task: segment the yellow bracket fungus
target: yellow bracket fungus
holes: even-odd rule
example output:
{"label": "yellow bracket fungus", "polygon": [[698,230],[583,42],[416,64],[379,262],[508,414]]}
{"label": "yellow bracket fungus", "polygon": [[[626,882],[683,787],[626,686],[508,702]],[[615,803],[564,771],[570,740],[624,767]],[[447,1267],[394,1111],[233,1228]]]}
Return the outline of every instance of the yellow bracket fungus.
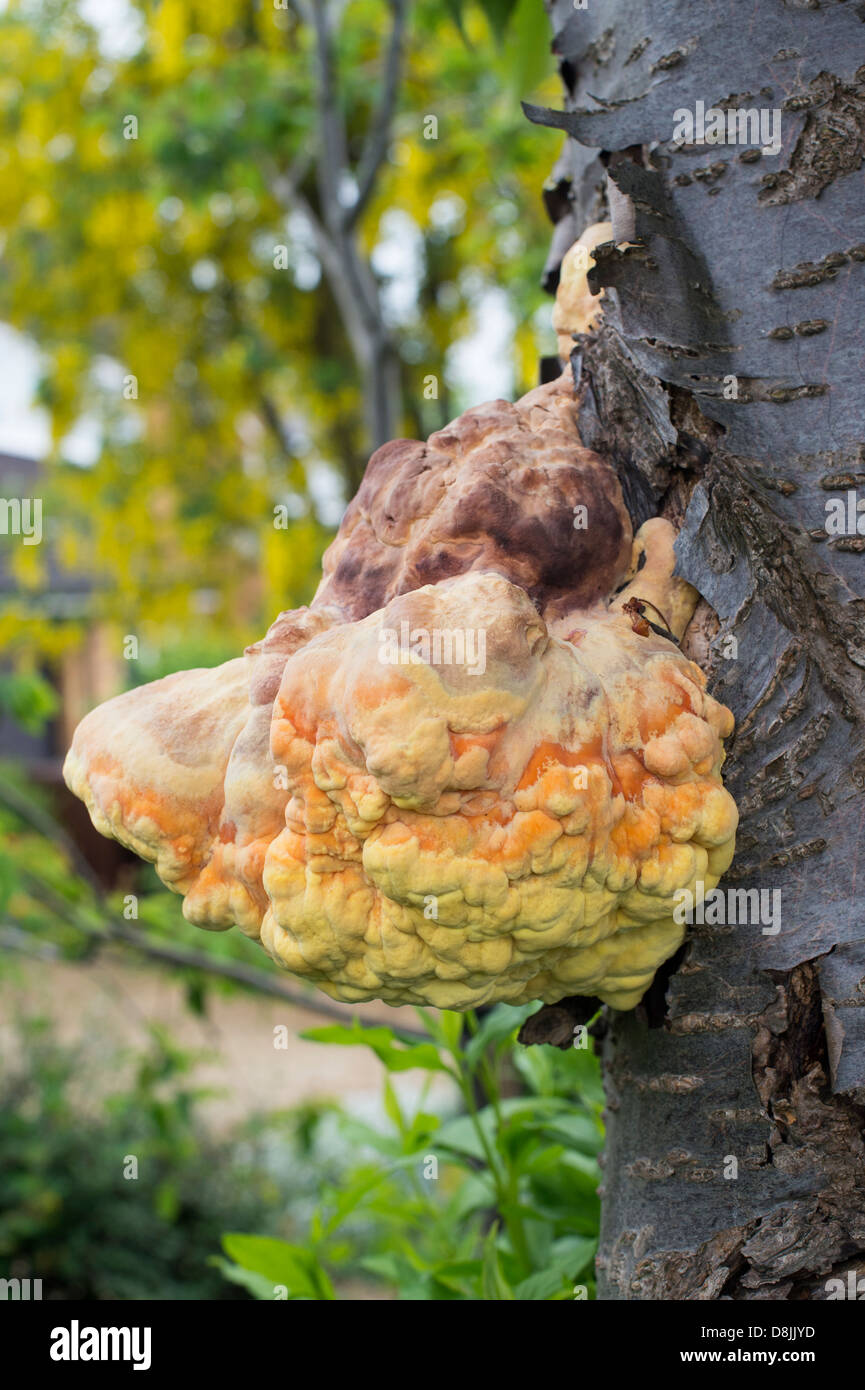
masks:
{"label": "yellow bracket fungus", "polygon": [[263,640],[220,668],[179,673],[121,695],[92,711],[79,726],[65,765],[67,784],[86,802],[95,826],[155,864],[162,881],[184,896],[184,916],[205,929],[241,928],[285,967],[338,999],[465,1009],[500,1000],[515,1003],[589,993],[622,1010],[637,1004],[657,969],[681,944],[686,929],[673,916],[679,890],[712,889],[732,858],[737,813],[719,775],[733,716],[706,693],[704,676],[675,644],[694,608],[695,591],[673,576],[673,527],[661,518],[648,521],[634,539],[614,469],[581,443],[568,373],[511,405],[499,400],[470,411],[423,443],[399,440],[379,448],[324,560],[322,582],[311,607],[281,614]]}

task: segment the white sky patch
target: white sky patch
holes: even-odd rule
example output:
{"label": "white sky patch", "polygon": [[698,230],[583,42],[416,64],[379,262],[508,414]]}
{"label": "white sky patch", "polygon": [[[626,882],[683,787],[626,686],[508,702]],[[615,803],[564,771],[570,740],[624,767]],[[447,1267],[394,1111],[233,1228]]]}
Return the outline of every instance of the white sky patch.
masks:
{"label": "white sky patch", "polygon": [[555,356],[557,352],[557,340],[555,332],[552,326],[551,301],[544,301],[535,311],[532,317],[532,324],[538,348],[539,356]]}
{"label": "white sky patch", "polygon": [[385,315],[389,323],[399,326],[411,322],[417,312],[417,294],[423,268],[423,236],[413,217],[400,209],[393,208],[386,211],[380,219],[379,238],[371,257],[374,271],[382,278],[382,301]]}
{"label": "white sky patch", "polygon": [[471,333],[456,341],[446,355],[445,375],[460,411],[493,399],[502,398],[511,399],[515,388],[512,355],[515,322],[505,291],[494,287],[487,287],[479,293],[474,306],[474,327]]}
{"label": "white sky patch", "polygon": [[94,28],[98,36],[99,47],[106,60],[121,61],[132,57],[141,47],[145,37],[144,28],[139,15],[127,0],[79,0],[78,9],[83,19]]}
{"label": "white sky patch", "polygon": [[443,193],[437,197],[429,209],[428,217],[430,225],[438,232],[452,238],[464,229],[466,214],[466,204],[462,197],[454,193]]}
{"label": "white sky patch", "polygon": [[51,437],[49,413],[31,404],[39,373],[39,352],[27,338],[8,325],[0,324],[0,360],[2,367],[0,374],[0,451],[28,458],[42,458],[49,449]]}
{"label": "white sky patch", "polygon": [[321,278],[321,268],[316,249],[315,232],[303,212],[293,212],[285,220],[289,257],[292,277],[297,288],[307,292],[315,290]]}
{"label": "white sky patch", "polygon": [[335,527],[340,523],[347,504],[344,491],[343,480],[336,470],[322,460],[305,461],[307,487],[318,517],[322,525]]}
{"label": "white sky patch", "polygon": [[157,215],[164,221],[171,223],[175,222],[182,216],[183,210],[183,202],[179,197],[172,195],[165,198],[159,205],[157,209]]}
{"label": "white sky patch", "polygon": [[93,466],[100,456],[103,436],[101,422],[89,415],[83,414],[75,423],[72,428],[63,438],[60,445],[60,454],[64,460],[83,468]]}
{"label": "white sky patch", "polygon": [[[51,449],[50,412],[32,403],[40,372],[39,351],[27,337],[8,325],[0,324],[0,361],[3,369],[0,373],[0,452],[27,458],[43,459]],[[97,461],[103,444],[104,422],[94,414],[84,411],[61,442],[60,453],[65,460],[83,467],[90,467]],[[121,396],[125,375],[122,365],[110,357],[100,356],[94,359],[91,370],[92,384],[107,396]],[[127,409],[124,416],[113,422],[112,436],[124,443],[140,436],[141,424],[138,413]]]}
{"label": "white sky patch", "polygon": [[337,198],[342,208],[351,209],[357,201],[359,191],[357,181],[351,173],[344,170],[341,175],[337,190]]}
{"label": "white sky patch", "polygon": [[220,268],[212,258],[201,258],[192,265],[190,272],[190,277],[195,288],[202,292],[208,292],[214,289],[220,280]]}

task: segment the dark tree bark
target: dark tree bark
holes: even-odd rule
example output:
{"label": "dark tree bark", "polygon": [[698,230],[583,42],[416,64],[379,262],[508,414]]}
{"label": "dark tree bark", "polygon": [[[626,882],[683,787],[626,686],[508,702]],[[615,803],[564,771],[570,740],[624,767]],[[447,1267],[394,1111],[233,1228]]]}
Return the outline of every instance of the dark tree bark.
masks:
{"label": "dark tree bark", "polygon": [[[581,423],[587,445],[615,458],[635,523],[658,511],[681,522],[679,568],[705,598],[689,633],[690,649],[738,720],[724,776],[742,812],[736,857],[721,887],[781,890],[781,931],[765,934],[760,922],[694,927],[682,955],[636,1013],[608,1016],[603,1049],[609,1114],[598,1296],[607,1299],[823,1299],[828,1279],[865,1271],[865,800],[865,535],[827,536],[825,502],[857,488],[865,500],[865,6],[839,0],[739,0],[604,0],[577,11],[571,0],[553,0],[550,11],[566,94],[566,113],[527,108],[532,119],[568,131],[566,149],[545,196],[557,223],[547,281],[576,233],[609,205],[617,241],[636,245],[601,250],[595,279],[607,288],[604,328],[580,345]],[[774,156],[735,144],[674,146],[674,112],[708,107],[780,108],[782,149]],[[535,1017],[533,1041],[569,1035],[560,1007]]]}

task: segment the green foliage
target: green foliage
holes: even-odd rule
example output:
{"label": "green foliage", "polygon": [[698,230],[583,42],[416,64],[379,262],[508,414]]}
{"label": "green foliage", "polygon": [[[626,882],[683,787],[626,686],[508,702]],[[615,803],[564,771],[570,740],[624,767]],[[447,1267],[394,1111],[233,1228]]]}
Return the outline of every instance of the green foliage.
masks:
{"label": "green foliage", "polygon": [[[249,1152],[242,1162],[234,1144],[209,1138],[196,1117],[205,1093],[190,1083],[191,1057],[177,1049],[165,1035],[154,1030],[150,1049],[136,1059],[101,1056],[101,1075],[132,1068],[126,1087],[103,1102],[93,1100],[92,1079],[84,1053],[56,1043],[44,1021],[25,1021],[17,1038],[18,1061],[9,1061],[0,1082],[0,1266],[7,1275],[43,1279],[43,1298],[95,1300],[221,1299],[239,1296],[215,1272],[205,1258],[227,1223],[241,1218],[264,1223],[275,1194]],[[131,1156],[138,1160],[138,1178],[123,1177]]]}
{"label": "green foliage", "polygon": [[[497,1006],[483,1018],[418,1010],[430,1040],[420,1044],[397,1028],[353,1026],[312,1029],[303,1036],[330,1045],[362,1044],[371,1048],[390,1074],[412,1067],[449,1076],[466,1112],[444,1119],[423,1104],[407,1113],[390,1079],[385,1080],[383,1102],[389,1125],[384,1131],[347,1114],[340,1118],[340,1133],[361,1159],[333,1185],[325,1183],[302,1240],[284,1241],[232,1234],[222,1240],[226,1258],[216,1261],[226,1276],[260,1299],[330,1300],[346,1277],[372,1276],[408,1300],[560,1300],[573,1297],[575,1283],[593,1289],[592,1272],[598,1225],[597,1158],[603,1137],[600,1116],[603,1099],[596,1059],[588,1049],[516,1048],[516,1032],[534,1007]],[[505,1094],[519,1078],[523,1094]]]}
{"label": "green foliage", "polygon": [[548,23],[541,0],[443,0],[444,5],[465,40],[468,17],[474,8],[480,9],[485,16],[498,48],[498,66],[508,78],[516,96],[525,96],[533,90],[549,70],[551,40]]}
{"label": "green foliage", "polygon": [[333,1286],[325,1270],[313,1254],[302,1246],[292,1245],[285,1241],[266,1237],[242,1235],[226,1235],[223,1239],[223,1246],[231,1262],[215,1261],[231,1281],[245,1285],[256,1297],[272,1298],[274,1286],[285,1286],[291,1297],[309,1300],[333,1300],[335,1296]]}
{"label": "green foliage", "polygon": [[[141,34],[141,46],[127,57],[107,56],[75,0],[12,2],[0,15],[0,232],[4,245],[0,317],[33,339],[44,367],[38,397],[50,416],[55,448],[44,488],[47,545],[14,550],[15,573],[34,602],[0,613],[0,648],[34,654],[56,649],[58,629],[37,603],[47,553],[95,579],[90,606],[156,650],[181,649],[190,632],[236,647],[257,636],[276,611],[309,601],[332,520],[313,499],[312,475],[328,474],[330,494],[353,492],[367,455],[362,379],[309,227],[279,192],[280,180],[301,167],[300,193],[315,204],[315,177],[304,162],[319,138],[311,35],[290,10],[229,0],[130,0],[129,32]],[[448,349],[473,328],[485,293],[501,295],[515,323],[512,356],[517,387],[535,384],[539,346],[532,317],[544,301],[538,282],[549,239],[539,192],[555,152],[548,136],[527,124],[517,101],[543,79],[553,96],[556,82],[542,0],[461,6],[464,41],[439,0],[414,0],[408,25],[405,66],[388,153],[355,235],[387,301],[396,271],[379,259],[388,246],[413,247],[414,267],[387,319],[399,359],[403,434],[420,435],[443,425],[463,405],[462,384],[450,376]],[[338,12],[335,67],[353,162],[370,128],[381,81],[389,8],[378,0],[349,0]],[[91,467],[69,466],[69,433],[86,417],[99,454]],[[274,529],[274,507],[289,507],[287,528]],[[437,400],[424,395],[429,373],[440,381]],[[429,113],[440,123],[436,139],[424,138]],[[279,245],[288,263],[274,264]]]}
{"label": "green foliage", "polygon": [[442,1060],[436,1047],[431,1043],[417,1043],[388,1027],[363,1025],[358,1018],[354,1018],[350,1026],[336,1025],[309,1030],[302,1036],[315,1041],[344,1046],[367,1045],[390,1072],[399,1072],[417,1068],[429,1071],[446,1071],[447,1067]]}
{"label": "green foliage", "polygon": [[42,676],[34,672],[21,671],[0,674],[0,718],[7,716],[29,733],[37,733],[56,712],[59,705],[59,699],[54,689]]}

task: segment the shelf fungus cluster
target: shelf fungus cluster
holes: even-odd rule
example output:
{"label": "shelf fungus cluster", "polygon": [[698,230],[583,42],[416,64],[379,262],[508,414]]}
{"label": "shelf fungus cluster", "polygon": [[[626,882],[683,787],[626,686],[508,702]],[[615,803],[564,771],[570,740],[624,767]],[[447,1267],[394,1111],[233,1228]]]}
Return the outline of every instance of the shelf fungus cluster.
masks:
{"label": "shelf fungus cluster", "polygon": [[620,1010],[637,1004],[659,965],[681,945],[686,928],[673,919],[679,893],[712,889],[732,858],[737,814],[719,774],[732,715],[706,693],[704,676],[676,644],[694,608],[696,592],[674,575],[673,528],[654,518],[633,537],[615,471],[580,442],[570,372],[511,405],[500,400],[471,410],[423,443],[398,440],[378,450],[327,554],[320,586],[310,607],[280,614],[263,640],[220,668],[180,673],[121,695],[92,711],[79,726],[64,769],[69,787],[86,802],[95,825],[153,863],[165,884],[184,895],[184,916],[205,929],[241,928],[286,968],[340,1000],[422,1004],[456,1009],[591,993]]}

